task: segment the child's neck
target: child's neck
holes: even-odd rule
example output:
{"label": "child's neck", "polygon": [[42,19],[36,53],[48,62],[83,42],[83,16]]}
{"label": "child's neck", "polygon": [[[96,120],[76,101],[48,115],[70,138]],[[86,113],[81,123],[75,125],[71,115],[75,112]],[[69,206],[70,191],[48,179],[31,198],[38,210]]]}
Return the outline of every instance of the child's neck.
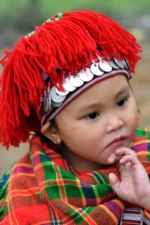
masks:
{"label": "child's neck", "polygon": [[63,149],[62,154],[64,157],[73,168],[78,171],[89,172],[97,170],[101,168],[104,168],[105,166],[100,164],[96,162],[89,161],[78,156],[69,151]]}

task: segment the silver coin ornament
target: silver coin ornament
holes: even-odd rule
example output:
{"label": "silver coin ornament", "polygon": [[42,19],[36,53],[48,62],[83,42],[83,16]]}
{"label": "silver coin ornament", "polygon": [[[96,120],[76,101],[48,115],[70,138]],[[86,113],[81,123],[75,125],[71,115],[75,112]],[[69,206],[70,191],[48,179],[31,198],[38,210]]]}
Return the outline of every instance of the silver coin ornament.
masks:
{"label": "silver coin ornament", "polygon": [[100,61],[99,64],[100,69],[105,72],[111,72],[112,71],[112,67],[110,66],[108,62]]}
{"label": "silver coin ornament", "polygon": [[58,103],[63,102],[66,97],[67,96],[61,96],[56,93],[56,87],[52,87],[50,92],[50,96],[53,101],[54,102]]}
{"label": "silver coin ornament", "polygon": [[130,64],[129,63],[126,59],[125,57],[124,60],[125,61],[127,70],[128,70],[130,71],[131,67],[130,69]]}
{"label": "silver coin ornament", "polygon": [[122,62],[122,63],[124,67],[124,68],[128,70],[127,64],[126,63],[124,59],[120,61]]}
{"label": "silver coin ornament", "polygon": [[114,62],[117,64],[120,69],[124,69],[124,66],[121,61],[115,58],[114,57]]}
{"label": "silver coin ornament", "polygon": [[79,72],[78,76],[83,82],[87,82],[93,79],[94,75],[92,74],[90,69],[88,67],[87,69],[83,69]]}
{"label": "silver coin ornament", "polygon": [[62,104],[62,102],[57,103],[57,102],[52,101],[52,106],[55,107],[60,107]]}
{"label": "silver coin ornament", "polygon": [[61,96],[66,96],[69,92],[65,90],[63,91],[61,91],[56,88],[56,93]]}
{"label": "silver coin ornament", "polygon": [[75,90],[76,88],[73,86],[72,85],[70,81],[70,78],[69,77],[65,79],[63,83],[63,86],[65,90],[71,92]]}
{"label": "silver coin ornament", "polygon": [[43,98],[44,102],[44,112],[46,113],[50,110],[51,106],[51,99],[46,91],[45,90],[44,96],[44,100]]}
{"label": "silver coin ornament", "polygon": [[48,96],[48,104],[50,110],[51,107],[51,100],[50,91],[50,87],[48,87],[47,98]]}
{"label": "silver coin ornament", "polygon": [[70,84],[71,82],[72,86],[77,87],[79,87],[83,85],[84,81],[82,81],[77,75],[76,77],[72,75],[70,77]]}
{"label": "silver coin ornament", "polygon": [[105,73],[104,72],[100,70],[99,65],[99,63],[92,63],[91,67],[90,68],[91,72],[95,75],[97,76],[101,76]]}
{"label": "silver coin ornament", "polygon": [[119,69],[119,68],[116,64],[116,62],[115,64],[112,60],[108,62],[110,66],[114,69]]}
{"label": "silver coin ornament", "polygon": [[48,99],[46,97],[44,100],[44,112],[47,113],[49,109],[48,103]]}

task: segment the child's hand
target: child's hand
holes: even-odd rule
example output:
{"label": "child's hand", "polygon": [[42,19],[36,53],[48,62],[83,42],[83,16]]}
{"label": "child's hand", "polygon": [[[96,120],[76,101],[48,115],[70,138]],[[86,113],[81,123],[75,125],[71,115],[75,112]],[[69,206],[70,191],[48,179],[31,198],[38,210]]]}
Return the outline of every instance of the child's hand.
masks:
{"label": "child's hand", "polygon": [[150,181],[147,174],[145,169],[141,163],[138,159],[134,151],[128,148],[123,147],[123,148],[118,149],[109,157],[108,162],[111,163],[115,163],[117,160],[120,174],[120,180],[117,178],[115,174],[109,174],[109,181],[112,188],[117,195],[121,198],[130,203],[132,203],[140,206],[150,211]]}

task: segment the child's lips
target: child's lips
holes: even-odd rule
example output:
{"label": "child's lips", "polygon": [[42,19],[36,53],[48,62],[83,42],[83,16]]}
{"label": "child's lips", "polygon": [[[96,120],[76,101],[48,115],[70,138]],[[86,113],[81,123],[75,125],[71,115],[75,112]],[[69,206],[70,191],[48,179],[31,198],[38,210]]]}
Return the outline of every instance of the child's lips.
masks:
{"label": "child's lips", "polygon": [[112,140],[106,147],[107,148],[111,147],[109,148],[115,148],[123,146],[124,143],[127,139],[127,137],[123,136],[119,137],[118,137]]}

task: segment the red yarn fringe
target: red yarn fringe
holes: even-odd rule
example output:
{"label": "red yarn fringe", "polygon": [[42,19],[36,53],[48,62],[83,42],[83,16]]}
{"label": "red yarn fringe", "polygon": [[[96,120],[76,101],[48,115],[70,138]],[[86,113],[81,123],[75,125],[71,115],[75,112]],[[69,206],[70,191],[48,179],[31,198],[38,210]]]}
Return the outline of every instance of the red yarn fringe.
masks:
{"label": "red yarn fringe", "polygon": [[[131,67],[131,72],[133,72],[138,59],[140,58],[138,54],[141,50],[140,46],[136,43],[136,39],[128,32],[107,16],[95,12],[85,11],[79,11],[72,13],[64,13],[64,16],[59,21],[51,22],[46,22],[41,26],[36,27],[34,34],[30,36],[21,38],[11,52],[5,52],[5,56],[0,62],[4,66],[0,82],[0,140],[7,148],[10,145],[18,146],[18,143],[28,141],[29,131],[37,131],[40,127],[40,120],[38,115],[40,110],[40,98],[42,95],[44,87],[44,83],[41,75],[43,72],[47,73],[50,78],[52,85],[57,85],[61,90],[61,84],[64,75],[64,71],[73,73],[78,70],[84,67],[95,55],[100,54],[98,47],[102,50],[103,54],[111,58],[114,57],[121,59],[124,57],[128,60]],[[63,73],[57,73],[58,68]]]}

